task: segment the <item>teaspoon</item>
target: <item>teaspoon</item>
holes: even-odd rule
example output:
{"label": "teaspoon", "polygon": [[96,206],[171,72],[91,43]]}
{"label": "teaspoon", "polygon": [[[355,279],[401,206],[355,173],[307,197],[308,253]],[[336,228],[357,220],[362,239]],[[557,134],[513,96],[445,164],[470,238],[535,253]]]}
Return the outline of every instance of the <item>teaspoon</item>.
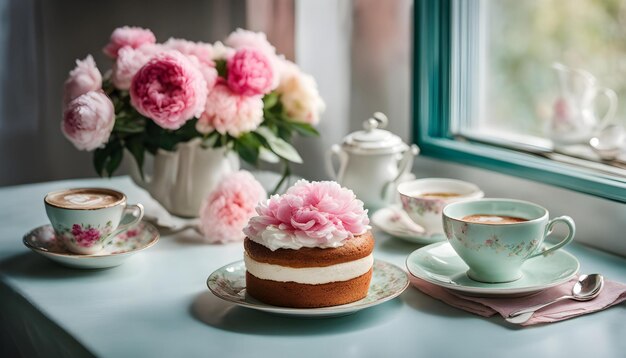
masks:
{"label": "teaspoon", "polygon": [[581,275],[575,285],[573,286],[571,295],[565,295],[555,299],[547,303],[540,304],[521,310],[509,314],[506,320],[511,323],[520,324],[529,320],[535,312],[556,302],[568,299],[572,299],[578,301],[587,301],[593,299],[599,295],[604,285],[604,280],[602,275],[598,274],[591,274],[589,275]]}

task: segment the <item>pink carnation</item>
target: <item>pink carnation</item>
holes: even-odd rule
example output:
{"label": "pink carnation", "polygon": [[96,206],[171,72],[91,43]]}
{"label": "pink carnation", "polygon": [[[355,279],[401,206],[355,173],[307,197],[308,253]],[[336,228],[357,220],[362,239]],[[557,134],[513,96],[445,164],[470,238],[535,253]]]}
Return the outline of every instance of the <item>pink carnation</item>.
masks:
{"label": "pink carnation", "polygon": [[72,100],[87,92],[100,90],[102,86],[102,76],[96,65],[93,56],[89,55],[83,60],[76,60],[76,66],[69,74],[69,76],[64,85],[64,104],[66,104]]}
{"label": "pink carnation", "polygon": [[243,231],[250,239],[273,250],[281,248],[296,249],[303,247],[315,247],[326,248],[342,246],[345,240],[364,233],[369,229],[367,211],[363,207],[363,202],[357,199],[352,191],[341,187],[338,183],[330,181],[320,182],[309,182],[301,179],[282,196],[275,195],[266,201],[259,204],[256,209],[258,216],[253,217]]}
{"label": "pink carnation", "polygon": [[272,84],[274,73],[272,66],[269,60],[261,51],[251,48],[244,48],[237,51],[227,62],[228,76],[228,86],[235,92],[239,94],[249,96],[267,94],[272,90]]}
{"label": "pink carnation", "polygon": [[67,139],[71,141],[78,150],[93,150],[99,147],[108,141],[111,132],[113,128],[115,116],[113,102],[101,91],[91,91],[76,98],[68,103],[64,113],[61,129]]}
{"label": "pink carnation", "polygon": [[196,127],[198,131],[205,134],[215,130],[222,134],[229,134],[234,137],[239,137],[240,134],[254,130],[259,126],[263,119],[263,102],[261,96],[243,96],[232,92],[226,84],[222,82],[218,82],[207,98],[205,111],[198,120]]}
{"label": "pink carnation", "polygon": [[205,80],[197,68],[193,66],[186,57],[176,51],[158,54],[139,70],[132,80],[130,91],[131,103],[142,115],[152,119],[163,128],[175,130],[179,128],[189,119],[200,116],[204,109],[208,92]]}
{"label": "pink carnation", "polygon": [[187,57],[201,72],[207,84],[207,89],[210,91],[214,86],[217,80],[218,75],[213,58],[214,54],[213,47],[211,44],[200,42],[194,42],[182,39],[171,38],[162,45],[167,49],[170,49],[178,51]]}
{"label": "pink carnation", "polygon": [[200,228],[205,237],[206,241],[213,243],[218,242],[225,242],[240,241],[244,239],[243,229],[255,212],[255,206],[261,201],[267,199],[267,194],[259,182],[248,171],[240,171],[228,175],[211,193],[200,209]]}
{"label": "pink carnation", "polygon": [[139,70],[142,67],[154,56],[163,50],[162,46],[157,44],[147,44],[136,48],[126,47],[122,48],[118,51],[118,55],[112,69],[112,81],[116,88],[123,90],[128,90],[131,85],[132,79]]}
{"label": "pink carnation", "polygon": [[118,57],[118,52],[121,48],[126,47],[137,48],[145,44],[153,44],[157,42],[155,36],[149,29],[145,29],[138,27],[133,27],[126,26],[115,29],[111,35],[109,44],[108,44],[103,48],[103,52],[108,56],[114,59]]}

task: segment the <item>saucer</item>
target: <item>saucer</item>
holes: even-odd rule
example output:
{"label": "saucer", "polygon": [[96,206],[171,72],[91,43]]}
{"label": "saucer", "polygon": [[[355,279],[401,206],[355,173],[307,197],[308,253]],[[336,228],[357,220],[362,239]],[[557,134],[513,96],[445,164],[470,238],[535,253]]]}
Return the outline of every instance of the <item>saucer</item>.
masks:
{"label": "saucer", "polygon": [[568,281],[578,272],[579,262],[573,255],[561,249],[546,257],[540,256],[530,259],[522,266],[523,277],[513,282],[503,283],[485,283],[472,280],[466,274],[468,267],[456,253],[447,241],[426,246],[411,253],[406,260],[406,265],[409,272],[414,276],[436,285],[472,296],[519,296],[532,294]]}
{"label": "saucer", "polygon": [[404,212],[400,206],[395,205],[379,209],[372,215],[371,220],[372,224],[384,232],[392,236],[412,243],[423,244],[429,244],[445,240],[445,235],[441,234],[427,234],[423,228],[411,220],[409,216]]}
{"label": "saucer", "polygon": [[125,231],[117,235],[106,245],[102,251],[96,254],[88,255],[84,255],[73,253],[67,250],[60,241],[57,240],[52,226],[48,224],[35,228],[24,236],[23,242],[27,247],[51,260],[66,266],[75,268],[92,269],[108,268],[120,265],[130,256],[155,244],[159,238],[159,232],[150,224],[145,222],[141,222],[133,228]]}
{"label": "saucer", "polygon": [[342,316],[354,313],[360,310],[374,306],[395,298],[403,292],[409,285],[408,275],[399,267],[383,261],[375,260],[374,264],[371,284],[367,296],[361,300],[352,303],[330,307],[316,308],[292,308],[275,306],[263,303],[246,294],[245,277],[246,270],[244,262],[240,261],[229,264],[213,272],[207,279],[207,285],[213,294],[222,299],[236,304],[245,307],[275,314],[305,318],[318,318]]}

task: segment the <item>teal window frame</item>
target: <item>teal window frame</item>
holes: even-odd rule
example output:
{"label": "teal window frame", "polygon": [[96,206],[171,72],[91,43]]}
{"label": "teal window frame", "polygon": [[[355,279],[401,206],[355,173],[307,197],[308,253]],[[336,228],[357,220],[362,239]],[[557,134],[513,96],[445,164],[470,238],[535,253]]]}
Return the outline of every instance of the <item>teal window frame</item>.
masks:
{"label": "teal window frame", "polygon": [[573,166],[509,149],[487,144],[455,140],[450,133],[451,62],[452,58],[451,40],[452,0],[416,0],[414,8],[414,53],[413,76],[413,116],[414,120],[413,133],[414,142],[419,146],[423,155],[456,162],[545,183],[620,202],[626,203],[626,182],[610,176],[601,174],[585,168]]}

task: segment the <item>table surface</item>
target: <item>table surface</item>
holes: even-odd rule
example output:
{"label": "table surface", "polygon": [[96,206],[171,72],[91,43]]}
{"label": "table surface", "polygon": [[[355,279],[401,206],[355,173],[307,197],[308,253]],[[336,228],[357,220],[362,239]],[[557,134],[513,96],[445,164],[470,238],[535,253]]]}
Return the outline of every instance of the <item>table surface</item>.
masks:
{"label": "table surface", "polygon": [[[21,241],[23,234],[32,228],[47,222],[42,199],[48,191],[67,187],[90,186],[112,187],[127,193],[130,203],[147,199],[147,193],[137,187],[126,177],[65,181],[0,188],[0,280],[47,318],[92,354],[109,357],[144,356],[156,357],[203,356],[311,356],[342,357],[423,356],[427,357],[482,356],[531,357],[535,356],[568,357],[623,357],[626,351],[626,306],[622,304],[604,311],[553,324],[521,328],[507,323],[500,317],[484,318],[453,308],[410,287],[398,298],[349,316],[326,319],[301,319],[277,316],[235,306],[217,298],[208,291],[205,283],[209,274],[223,265],[242,259],[242,244],[210,245],[199,243],[192,229],[178,235],[162,237],[157,245],[132,257],[120,267],[102,270],[78,270],[61,267],[24,247]],[[610,279],[626,282],[626,259],[577,244],[571,244],[567,250],[579,258],[582,273],[600,272]],[[375,257],[403,267],[406,256],[420,247],[376,232]]]}

